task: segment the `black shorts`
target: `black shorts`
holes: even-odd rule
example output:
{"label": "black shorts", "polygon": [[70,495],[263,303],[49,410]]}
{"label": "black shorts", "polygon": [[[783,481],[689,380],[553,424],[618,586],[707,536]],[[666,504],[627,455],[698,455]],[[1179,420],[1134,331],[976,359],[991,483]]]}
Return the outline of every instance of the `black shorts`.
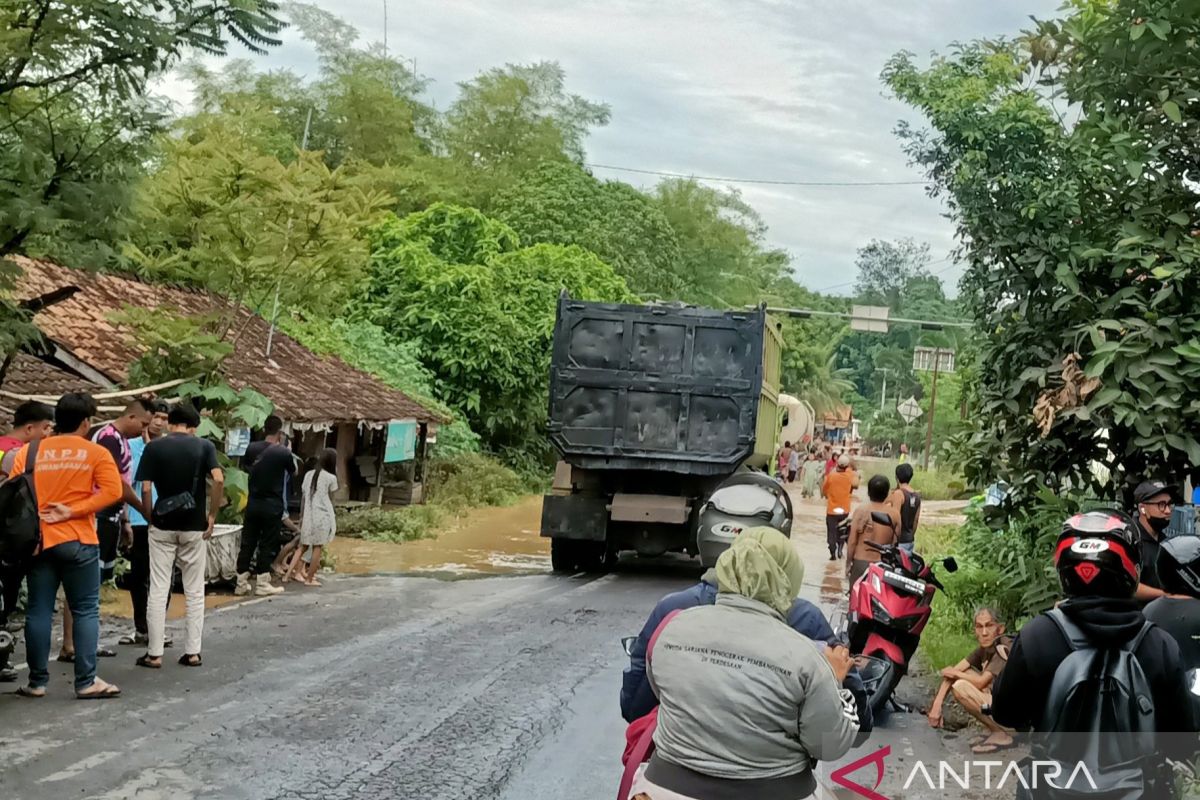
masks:
{"label": "black shorts", "polygon": [[119,518],[115,519],[97,518],[97,533],[99,541],[99,557],[101,564],[101,572],[104,580],[111,579],[118,555],[118,548],[121,532],[121,524]]}

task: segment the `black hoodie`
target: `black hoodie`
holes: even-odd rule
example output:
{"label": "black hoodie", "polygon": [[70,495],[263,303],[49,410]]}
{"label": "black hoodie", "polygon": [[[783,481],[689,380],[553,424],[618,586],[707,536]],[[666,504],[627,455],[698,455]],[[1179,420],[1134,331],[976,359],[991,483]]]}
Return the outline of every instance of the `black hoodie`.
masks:
{"label": "black hoodie", "polygon": [[[1018,729],[1028,729],[1040,723],[1056,668],[1072,652],[1069,643],[1054,622],[1044,614],[1024,625],[1017,637],[1004,670],[993,688],[992,716],[999,724]],[[1169,634],[1156,627],[1148,632],[1134,653],[1150,685],[1155,706],[1155,719],[1159,732],[1191,732],[1197,730],[1178,645]],[[1138,604],[1132,600],[1090,597],[1070,599],[1059,608],[1098,645],[1119,646],[1131,640],[1140,630],[1145,619]],[[1173,742],[1188,741],[1191,737],[1170,737]],[[1183,757],[1191,753],[1167,753]]]}

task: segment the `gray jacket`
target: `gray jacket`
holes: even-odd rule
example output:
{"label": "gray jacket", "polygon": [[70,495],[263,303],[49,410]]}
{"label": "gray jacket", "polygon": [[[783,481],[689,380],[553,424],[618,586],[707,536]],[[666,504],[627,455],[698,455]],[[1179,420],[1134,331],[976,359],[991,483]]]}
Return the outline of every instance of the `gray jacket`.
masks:
{"label": "gray jacket", "polygon": [[737,780],[778,778],[810,772],[813,762],[835,760],[850,750],[859,727],[853,695],[839,686],[832,669],[817,645],[788,626],[781,615],[766,605],[739,595],[720,593],[716,605],[683,610],[668,622],[654,645],[648,669],[649,679],[661,702],[654,741],[659,758],[711,777]]}

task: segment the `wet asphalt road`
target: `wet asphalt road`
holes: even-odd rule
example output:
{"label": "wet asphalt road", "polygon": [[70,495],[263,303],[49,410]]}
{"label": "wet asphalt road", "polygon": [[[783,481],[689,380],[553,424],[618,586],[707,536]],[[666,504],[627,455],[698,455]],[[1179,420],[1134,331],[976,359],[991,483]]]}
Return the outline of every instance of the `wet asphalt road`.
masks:
{"label": "wet asphalt road", "polygon": [[281,597],[211,611],[205,628],[204,667],[195,671],[175,665],[172,650],[162,672],[134,667],[137,648],[123,648],[118,659],[101,659],[101,676],[122,686],[125,696],[112,701],[83,702],[72,699],[67,665],[54,664],[49,697],[38,701],[0,694],[0,796],[7,798],[397,798],[608,798],[615,795],[623,730],[616,703],[624,657],[618,639],[625,631],[636,633],[656,598],[695,579],[694,569],[669,575],[626,572],[603,577],[524,576],[452,581],[404,577],[335,578],[320,589],[290,591]]}
{"label": "wet asphalt road", "polygon": [[[696,565],[634,562],[605,577],[537,575],[450,580],[411,576],[327,577],[321,589],[291,589],[282,596],[210,610],[205,629],[205,666],[197,671],[176,666],[172,650],[161,672],[134,667],[138,648],[121,648],[120,658],[100,660],[101,676],[122,686],[125,696],[114,701],[82,702],[72,699],[68,665],[53,664],[49,697],[36,701],[5,693],[15,684],[0,684],[0,798],[228,798],[328,800],[411,797],[429,800],[614,799],[624,739],[617,698],[625,658],[618,639],[636,633],[658,597],[696,581]],[[915,759],[932,760],[949,751],[962,764],[965,737],[931,731],[919,714],[892,714],[862,749],[820,772],[827,787],[829,771],[881,746],[891,747],[883,796],[946,797],[942,791],[898,790]],[[822,532],[805,523],[792,537],[808,568],[804,595],[829,611],[845,602],[838,564],[825,561]],[[909,703],[926,700],[918,684],[909,677],[897,693]],[[182,639],[181,621],[167,626]]]}

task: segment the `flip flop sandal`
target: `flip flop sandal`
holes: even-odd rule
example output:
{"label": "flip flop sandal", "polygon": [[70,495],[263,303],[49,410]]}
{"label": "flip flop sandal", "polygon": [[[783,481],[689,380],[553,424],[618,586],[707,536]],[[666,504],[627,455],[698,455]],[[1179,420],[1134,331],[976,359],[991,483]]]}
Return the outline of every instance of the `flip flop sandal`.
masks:
{"label": "flip flop sandal", "polygon": [[112,658],[117,656],[117,652],[110,648],[101,646],[97,648],[96,656],[100,658]]}
{"label": "flip flop sandal", "polygon": [[102,688],[96,691],[92,691],[76,692],[77,699],[85,700],[108,699],[119,697],[122,691],[115,685],[105,683]]}
{"label": "flip flop sandal", "polygon": [[185,654],[180,657],[178,661],[179,664],[186,667],[198,667],[202,666],[202,660],[201,655],[197,653],[198,654]]}
{"label": "flip flop sandal", "polygon": [[1016,742],[1011,742],[1007,744],[982,743],[971,748],[972,753],[978,755],[996,753],[1013,747]]}
{"label": "flip flop sandal", "polygon": [[120,638],[118,644],[121,645],[144,645],[148,643],[148,638],[147,634],[135,633],[133,634],[126,634]]}
{"label": "flip flop sandal", "polygon": [[25,685],[18,688],[15,693],[16,695],[27,698],[36,699],[44,698],[46,695],[46,691],[44,687],[33,687]]}
{"label": "flip flop sandal", "polygon": [[154,669],[161,669],[162,665],[161,657],[157,658],[157,663],[155,663],[155,659],[147,654],[144,654],[136,659],[135,663],[139,666]]}
{"label": "flip flop sandal", "polygon": [[68,653],[60,652],[57,657],[56,661],[64,663],[74,663],[75,657],[74,653]]}

